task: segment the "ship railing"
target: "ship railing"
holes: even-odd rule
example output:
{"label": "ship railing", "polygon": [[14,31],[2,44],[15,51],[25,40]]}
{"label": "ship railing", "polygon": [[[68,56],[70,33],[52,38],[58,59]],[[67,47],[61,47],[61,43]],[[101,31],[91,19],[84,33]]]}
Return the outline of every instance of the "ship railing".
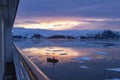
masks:
{"label": "ship railing", "polygon": [[26,56],[18,49],[20,48],[17,48],[13,43],[13,56],[15,68],[17,79],[18,80],[49,80],[49,79],[36,65]]}

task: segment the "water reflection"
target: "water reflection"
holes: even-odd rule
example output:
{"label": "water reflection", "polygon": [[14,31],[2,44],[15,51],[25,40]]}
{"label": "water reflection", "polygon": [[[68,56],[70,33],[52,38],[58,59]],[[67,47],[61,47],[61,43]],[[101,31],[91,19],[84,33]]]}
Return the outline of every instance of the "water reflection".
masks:
{"label": "water reflection", "polygon": [[[119,69],[120,67],[120,51],[119,46],[120,48],[120,42],[117,42],[117,45],[115,45],[108,47],[108,46],[106,47],[102,45],[93,43],[94,42],[84,42],[84,43],[77,40],[78,41],[74,40],[70,41],[65,40],[56,40],[52,41],[44,41],[37,44],[34,44],[28,41],[29,42],[26,42],[16,43],[21,49],[21,51],[33,61],[51,80],[102,80],[109,79],[120,78],[119,73],[117,72],[112,72],[113,69]],[[115,43],[111,41],[111,43]],[[24,45],[22,44],[24,43]]]}
{"label": "water reflection", "polygon": [[[103,49],[98,48],[94,49],[95,48],[75,48],[59,47],[42,47],[44,48],[40,47],[41,48],[37,47],[32,47],[34,48],[26,48],[21,50],[30,58],[30,59],[34,61],[34,62],[39,61],[42,63],[42,66],[47,66],[45,65],[49,66],[49,64],[47,60],[48,58],[52,58],[50,59],[54,58],[60,61],[57,62],[58,64],[65,62],[69,62],[73,61],[80,62],[86,61],[97,60],[102,60],[102,59],[106,60],[110,60],[117,59],[119,60],[119,55],[116,51],[120,50],[116,48],[109,49],[105,49],[101,48]],[[52,62],[55,64],[56,62]]]}
{"label": "water reflection", "polygon": [[[35,59],[31,56],[36,56],[36,59],[38,59],[43,62],[45,62],[42,64],[47,65],[46,59],[49,58],[53,58],[53,57],[59,60],[59,63],[63,62],[67,62],[71,60],[70,59],[80,56],[84,55],[86,55],[81,53],[77,51],[75,51],[75,50],[71,48],[68,48],[64,47],[66,48],[62,47],[51,47],[47,48],[49,47],[41,48],[39,48],[35,47],[37,48],[33,47],[35,48],[30,48],[22,49],[22,50],[29,58],[34,60]],[[38,57],[40,58],[37,58]]]}
{"label": "water reflection", "polygon": [[47,62],[50,63],[52,63],[54,65],[60,61],[54,57],[52,58],[47,58]]}

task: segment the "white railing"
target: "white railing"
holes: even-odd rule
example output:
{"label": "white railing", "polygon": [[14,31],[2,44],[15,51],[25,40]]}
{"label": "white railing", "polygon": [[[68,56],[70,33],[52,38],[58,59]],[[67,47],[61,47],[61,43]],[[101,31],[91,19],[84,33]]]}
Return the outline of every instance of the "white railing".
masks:
{"label": "white railing", "polygon": [[13,43],[13,49],[14,53],[13,51],[13,56],[15,67],[16,72],[17,80],[49,80],[47,76],[37,67],[34,63],[23,54],[22,53]]}

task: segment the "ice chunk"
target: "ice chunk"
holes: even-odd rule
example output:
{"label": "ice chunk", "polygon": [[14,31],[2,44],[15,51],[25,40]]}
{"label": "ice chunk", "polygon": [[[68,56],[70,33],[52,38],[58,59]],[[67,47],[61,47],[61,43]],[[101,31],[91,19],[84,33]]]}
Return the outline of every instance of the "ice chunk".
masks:
{"label": "ice chunk", "polygon": [[113,79],[104,79],[107,80],[120,80],[120,78],[115,78]]}
{"label": "ice chunk", "polygon": [[89,67],[85,66],[79,66],[82,68],[87,69]]}
{"label": "ice chunk", "polygon": [[74,60],[78,61],[82,60],[86,61],[93,60],[91,58],[87,56],[82,56],[84,57],[75,58]]}
{"label": "ice chunk", "polygon": [[110,70],[120,72],[120,68],[113,68],[109,69],[106,70]]}
{"label": "ice chunk", "polygon": [[81,60],[91,60],[91,58],[87,56],[84,56],[79,59]]}
{"label": "ice chunk", "polygon": [[96,52],[96,54],[107,54],[107,52]]}
{"label": "ice chunk", "polygon": [[67,55],[67,53],[62,53],[59,55]]}

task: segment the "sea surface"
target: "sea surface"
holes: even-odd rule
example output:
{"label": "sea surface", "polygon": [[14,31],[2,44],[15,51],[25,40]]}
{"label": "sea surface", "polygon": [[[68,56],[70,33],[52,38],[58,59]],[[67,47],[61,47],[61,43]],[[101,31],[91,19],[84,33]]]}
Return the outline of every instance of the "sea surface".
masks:
{"label": "sea surface", "polygon": [[[30,39],[26,40],[23,40],[14,42],[17,46],[23,53],[25,55],[37,65],[39,69],[43,71],[50,79],[51,80],[120,80],[120,41],[118,40],[47,40],[41,39],[43,40],[37,39]],[[53,58],[59,61],[56,61],[52,62],[47,60],[48,58],[53,59]]]}

